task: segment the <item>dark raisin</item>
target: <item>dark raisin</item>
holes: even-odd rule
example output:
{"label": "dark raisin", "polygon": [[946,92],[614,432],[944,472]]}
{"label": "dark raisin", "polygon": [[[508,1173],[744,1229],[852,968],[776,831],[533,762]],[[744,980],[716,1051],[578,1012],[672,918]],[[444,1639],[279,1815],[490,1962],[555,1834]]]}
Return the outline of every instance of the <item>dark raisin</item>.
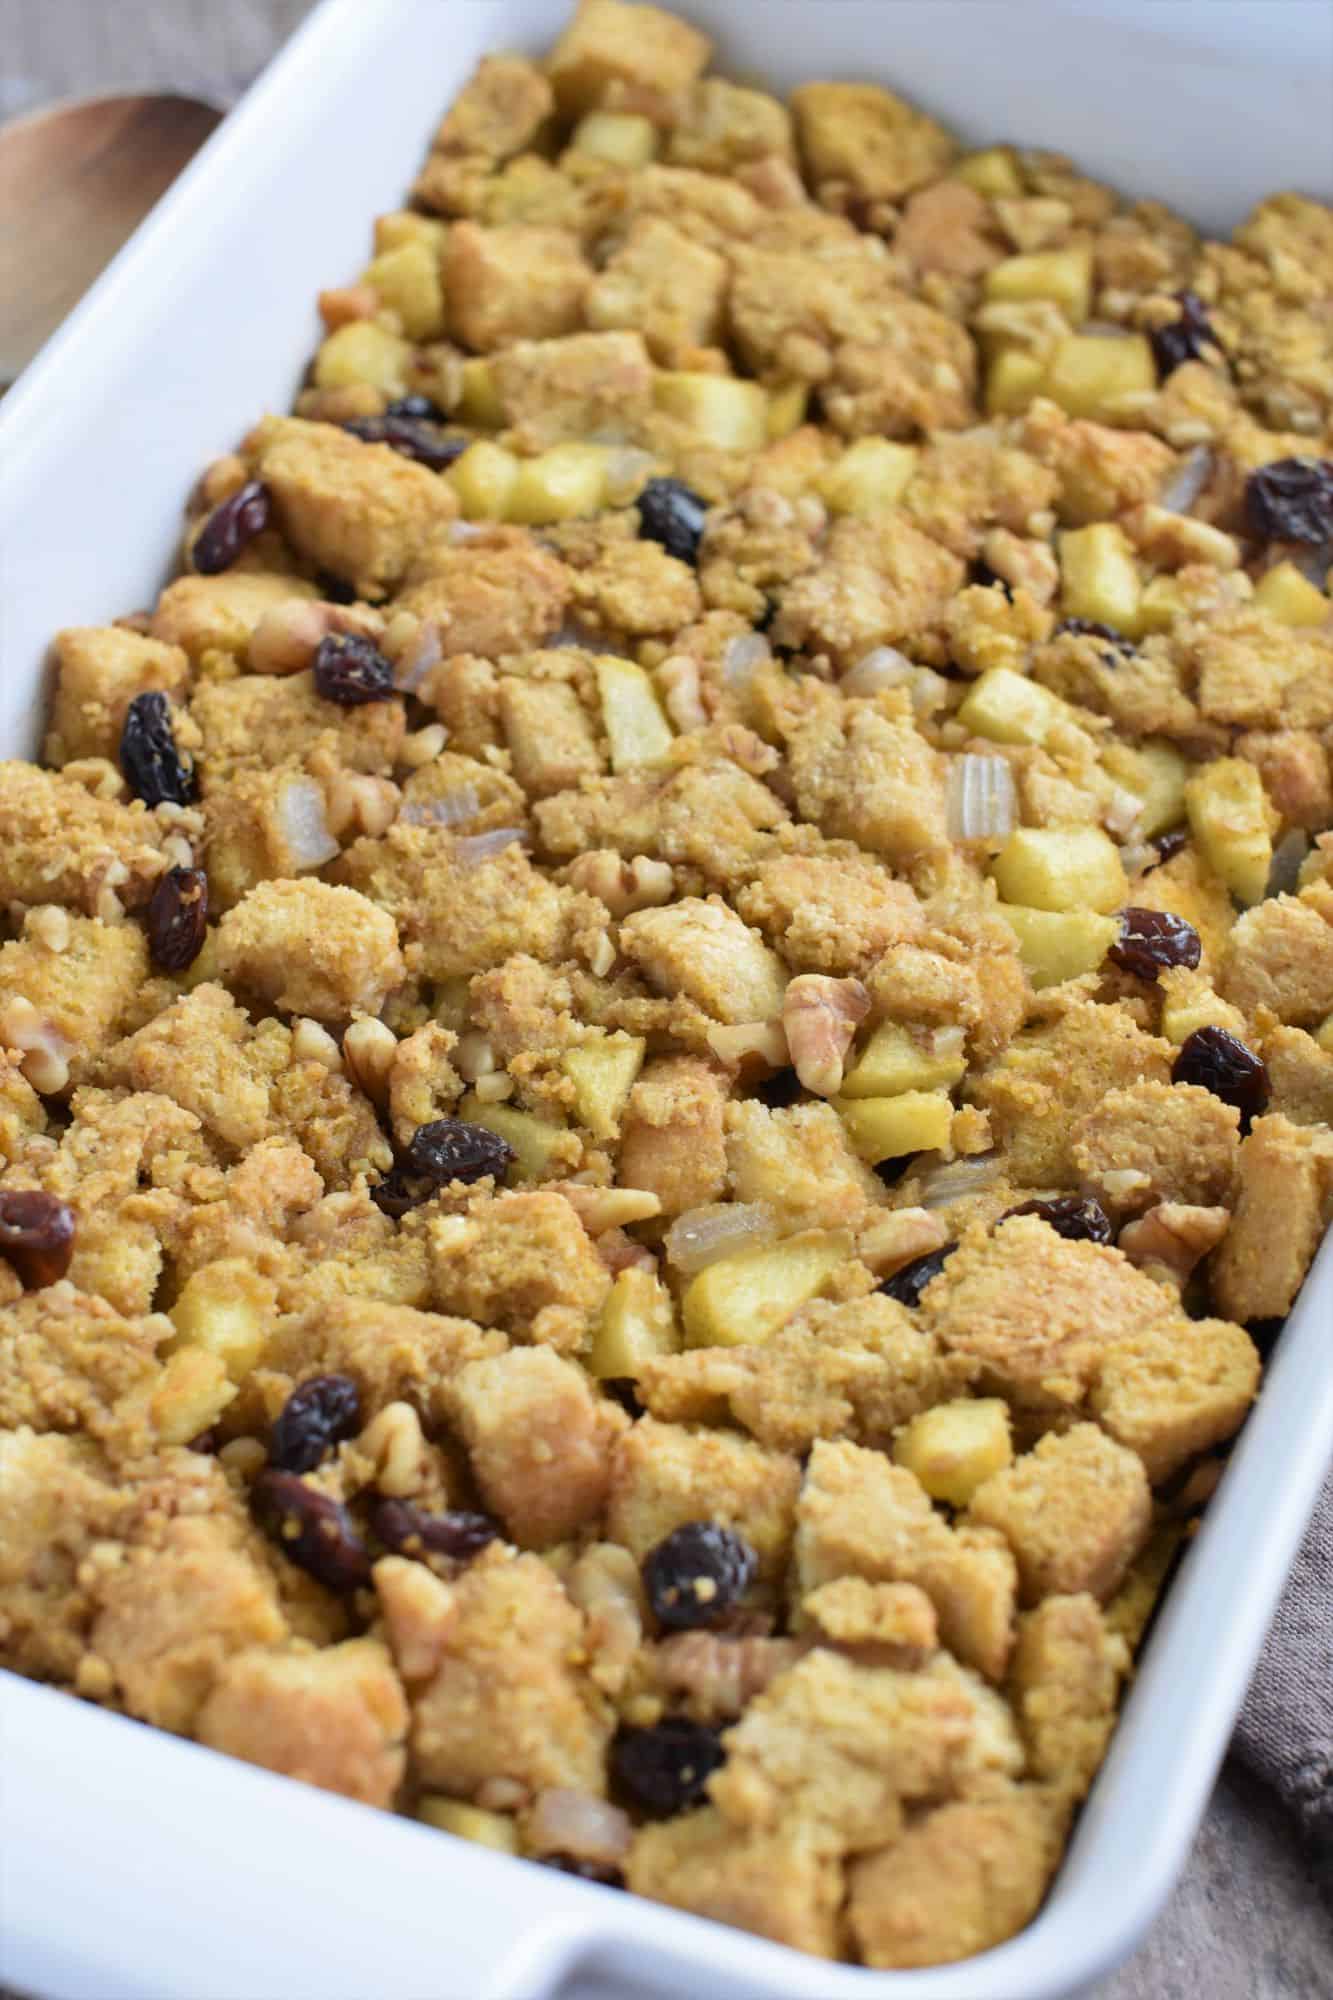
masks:
{"label": "dark raisin", "polygon": [[1152,330],[1149,337],[1160,380],[1165,380],[1177,367],[1190,360],[1209,358],[1205,350],[1219,347],[1202,300],[1190,289],[1176,295],[1181,314],[1177,320]]}
{"label": "dark raisin", "polygon": [[38,1190],[0,1190],[0,1254],[8,1261],[25,1290],[40,1290],[65,1276],[71,1260],[75,1235],[74,1209],[54,1195]]}
{"label": "dark raisin", "polygon": [[706,522],[707,503],[699,494],[674,478],[660,477],[648,480],[638,498],[641,538],[656,540],[671,556],[691,565],[695,563]]}
{"label": "dark raisin", "polygon": [[1256,539],[1321,544],[1333,539],[1333,459],[1296,456],[1269,463],[1251,474],[1246,483],[1244,501],[1247,524]]}
{"label": "dark raisin", "polygon": [[486,1515],[461,1510],[433,1513],[401,1500],[386,1498],[377,1503],[371,1517],[372,1530],[384,1546],[400,1554],[424,1558],[432,1554],[445,1557],[456,1563],[466,1563],[500,1535],[496,1523]]}
{"label": "dark raisin", "polygon": [[406,1169],[424,1176],[440,1187],[454,1181],[470,1183],[486,1177],[500,1178],[517,1157],[508,1142],[485,1127],[458,1119],[442,1118],[417,1127],[405,1153]]}
{"label": "dark raisin", "polygon": [[209,516],[192,546],[191,561],[195,572],[205,575],[218,574],[230,568],[250,542],[268,526],[271,512],[271,498],[268,487],[252,480],[219,504]]}
{"label": "dark raisin", "polygon": [[1181,827],[1156,836],[1151,843],[1156,849],[1159,857],[1158,865],[1168,862],[1185,849],[1189,838],[1187,831]]}
{"label": "dark raisin", "polygon": [[679,1526],[651,1549],[643,1561],[642,1574],[649,1602],[660,1625],[674,1630],[713,1626],[739,1602],[754,1579],[758,1558],[749,1543],[735,1531],[710,1520],[698,1520]]}
{"label": "dark raisin", "polygon": [[1241,1131],[1247,1131],[1253,1118],[1263,1112],[1269,1100],[1269,1081],[1266,1063],[1228,1030],[1210,1024],[1192,1032],[1181,1046],[1172,1069],[1172,1082],[1198,1085],[1241,1111]]}
{"label": "dark raisin", "polygon": [[645,1413],[645,1407],[638,1396],[636,1379],[632,1377],[601,1378],[601,1388],[635,1421]]}
{"label": "dark raisin", "polygon": [[957,1247],[957,1243],[950,1243],[937,1250],[918,1257],[905,1264],[879,1285],[878,1290],[909,1307],[916,1307],[919,1303],[924,1289],[940,1272]]}
{"label": "dark raisin", "polygon": [[361,1397],[356,1383],[344,1374],[329,1374],[309,1379],[293,1391],[273,1426],[269,1450],[269,1463],[280,1470],[298,1474],[313,1470],[333,1446],[355,1435],[361,1426]]}
{"label": "dark raisin", "polygon": [[415,393],[394,399],[386,405],[385,415],[392,417],[402,417],[424,419],[433,422],[443,422],[445,413],[432,399],[423,394]]}
{"label": "dark raisin", "polygon": [[778,600],[770,595],[766,595],[763,610],[759,617],[755,622],[754,629],[761,633],[767,633],[775,621],[780,608]]}
{"label": "dark raisin", "polygon": [[802,1096],[802,1088],[795,1069],[786,1066],[755,1085],[755,1097],[769,1109],[785,1109],[795,1104]]}
{"label": "dark raisin", "polygon": [[1121,931],[1118,940],[1109,949],[1108,955],[1113,964],[1143,980],[1156,980],[1161,971],[1180,967],[1192,969],[1198,966],[1202,954],[1199,934],[1190,923],[1172,912],[1140,907],[1129,907],[1120,912]]}
{"label": "dark raisin", "polygon": [[208,910],[208,888],[206,872],[201,869],[174,867],[159,879],[148,905],[147,928],[150,956],[155,969],[167,973],[178,973],[186,969],[198,955],[205,940]]}
{"label": "dark raisin", "polygon": [[631,1802],[652,1817],[670,1817],[701,1801],[707,1779],[725,1760],[717,1731],[684,1718],[667,1718],[650,1728],[620,1727],[611,1745],[609,1768]]}
{"label": "dark raisin", "polygon": [[983,559],[976,559],[971,566],[970,581],[976,587],[1000,590],[1008,601],[1013,602],[1013,589],[1009,582],[995,571]]}
{"label": "dark raisin", "polygon": [[196,796],[196,784],[192,761],[177,751],[168,696],[159,691],[148,691],[133,698],[127,710],[120,741],[120,763],[134,795],[152,808],[166,802],[182,806],[190,804]]}
{"label": "dark raisin", "polygon": [[320,642],[313,658],[313,675],[316,692],[322,697],[341,706],[357,706],[386,700],[395,694],[392,665],[370,639],[358,634],[335,634],[326,635]]}
{"label": "dark raisin", "polygon": [[251,1508],[257,1521],[285,1557],[333,1591],[347,1593],[369,1583],[372,1560],[345,1506],[305,1484],[298,1474],[268,1467],[258,1475],[251,1490]]}
{"label": "dark raisin", "polygon": [[1122,655],[1132,655],[1136,650],[1134,643],[1104,623],[1077,617],[1071,617],[1063,620],[1056,628],[1056,636],[1064,635],[1094,637],[1110,643]]}
{"label": "dark raisin", "polygon": [[370,1199],[382,1213],[394,1220],[400,1219],[428,1198],[434,1190],[434,1183],[425,1181],[419,1177],[409,1177],[400,1165],[396,1165],[369,1186]]}
{"label": "dark raisin", "polygon": [[618,1889],[625,1888],[625,1879],[622,1871],[613,1864],[582,1859],[563,1854],[555,1854],[541,1857],[542,1864],[593,1883]]}
{"label": "dark raisin", "polygon": [[1089,1241],[1099,1244],[1110,1244],[1113,1234],[1111,1222],[1101,1205],[1095,1198],[1069,1194],[1030,1200],[1006,1211],[1001,1220],[1014,1216],[1034,1215],[1045,1221],[1059,1236],[1070,1241]]}
{"label": "dark raisin", "polygon": [[415,412],[408,413],[390,408],[384,415],[349,420],[342,428],[366,443],[384,443],[400,454],[434,471],[443,471],[462,455],[471,440],[446,434],[436,423]]}

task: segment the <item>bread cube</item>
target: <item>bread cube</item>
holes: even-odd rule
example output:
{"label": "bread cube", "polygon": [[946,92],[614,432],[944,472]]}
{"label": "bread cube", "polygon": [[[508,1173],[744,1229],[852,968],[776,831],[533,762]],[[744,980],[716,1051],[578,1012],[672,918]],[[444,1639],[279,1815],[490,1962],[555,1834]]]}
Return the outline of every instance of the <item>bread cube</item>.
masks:
{"label": "bread cube", "polygon": [[189,680],[189,660],[181,648],[118,626],[65,629],[55,639],[56,691],[47,755],[55,765],[90,756],[118,760],[121,733],[129,703],[141,693],[155,689],[179,697]]}
{"label": "bread cube", "polygon": [[396,313],[406,336],[415,343],[439,339],[445,331],[445,301],[438,244],[419,236],[415,236],[381,252],[363,272],[360,282],[371,287],[389,309]]}
{"label": "bread cube", "polygon": [[1058,305],[1073,328],[1089,318],[1093,279],[1093,254],[1090,242],[1081,242],[1056,250],[1017,255],[1003,260],[987,272],[984,282],[985,296],[990,301],[1017,302],[1048,299]]}
{"label": "bread cube", "polygon": [[760,1345],[821,1290],[833,1273],[851,1257],[851,1238],[843,1232],[808,1231],[768,1246],[720,1259],[697,1274],[687,1286],[681,1302],[686,1344],[691,1347]]}
{"label": "bread cube", "polygon": [[311,1016],[320,1021],[346,1021],[356,1013],[378,1014],[390,993],[407,975],[392,915],[356,891],[313,880],[280,880],[261,883],[224,917],[214,933],[216,977],[287,1013]]}
{"label": "bread cube", "polygon": [[521,1547],[541,1548],[570,1537],[604,1508],[610,1481],[612,1445],[625,1417],[594,1393],[585,1370],[543,1346],[510,1348],[507,1352],[468,1363],[451,1385],[455,1422],[467,1449],[470,1466],[486,1506],[502,1521],[509,1537]]}
{"label": "bread cube", "polygon": [[650,119],[639,114],[624,112],[592,111],[580,120],[571,137],[571,149],[620,168],[631,170],[645,165],[656,156],[658,137],[656,128]]}
{"label": "bread cube", "polygon": [[1054,723],[1069,714],[1066,704],[1046,688],[1005,666],[988,670],[973,685],[958,711],[958,720],[974,734],[999,743],[1041,745]]}
{"label": "bread cube", "polygon": [[588,325],[597,329],[634,328],[642,334],[653,356],[666,365],[688,358],[693,350],[714,345],[719,337],[729,271],[725,259],[660,217],[647,216],[634,223],[625,241],[610,255],[587,295],[584,314]]}
{"label": "bread cube", "polygon": [[786,980],[781,961],[722,900],[687,897],[668,907],[640,910],[626,919],[620,930],[620,946],[661,992],[684,994],[716,1019],[730,1023],[768,1021],[781,1015]]}
{"label": "bread cube", "polygon": [[1020,828],[1010,835],[993,866],[993,878],[1005,902],[1046,911],[1109,911],[1123,907],[1128,900],[1128,886],[1117,848],[1100,826],[1067,826],[1047,828]]}
{"label": "bread cube", "polygon": [[842,1080],[841,1095],[846,1098],[890,1097],[906,1092],[921,1092],[951,1088],[965,1073],[966,1061],[960,1037],[957,1047],[932,1048],[933,1036],[923,1040],[895,1021],[886,1021],[876,1028],[858,1059]]}
{"label": "bread cube", "polygon": [[597,108],[615,85],[630,93],[645,92],[651,101],[668,100],[691,84],[704,70],[711,52],[710,40],[682,19],[654,6],[622,4],[622,0],[581,0],[574,17],[550,55],[546,66],[561,114],[569,117]]}
{"label": "bread cube", "polygon": [[737,1527],[758,1555],[760,1578],[774,1584],[786,1573],[802,1471],[796,1457],[764,1448],[734,1433],[666,1424],[645,1415],[617,1443],[606,1523],[607,1537],[624,1545],[639,1563],[658,1542],[684,1523],[706,1519]]}
{"label": "bread cube", "polygon": [[1264,895],[1272,862],[1272,834],[1278,819],[1268,801],[1259,772],[1252,763],[1238,758],[1217,758],[1199,769],[1184,786],[1184,797],[1190,828],[1208,863],[1236,898],[1246,905],[1256,904]]}
{"label": "bread cube", "polygon": [[719,1198],[726,1189],[727,1158],[723,1127],[727,1083],[715,1065],[699,1057],[682,1054],[654,1058],[634,1084],[623,1117],[617,1182],[623,1188],[639,1189],[657,1197],[662,1215],[672,1216]]}
{"label": "bread cube", "polygon": [[996,909],[1018,939],[1020,957],[1031,984],[1039,990],[1098,970],[1120,934],[1118,919],[1088,910],[1051,911],[1001,903]]}
{"label": "bread cube", "polygon": [[314,360],[313,381],[318,388],[331,390],[364,383],[393,399],[407,393],[412,355],[411,342],[372,319],[358,319],[340,327],[322,342]]}
{"label": "bread cube", "polygon": [[619,1134],[623,1112],[643,1064],[646,1044],[643,1039],[620,1032],[611,1034],[595,1033],[564,1054],[561,1067],[574,1085],[574,1109],[577,1119],[599,1140],[613,1139]]}
{"label": "bread cube", "polygon": [[608,655],[597,659],[595,667],[604,724],[610,744],[611,764],[615,773],[661,763],[670,750],[674,737],[646,671],[632,662]]}
{"label": "bread cube", "polygon": [[678,421],[691,443],[724,451],[751,452],[760,450],[767,441],[767,394],[759,384],[730,376],[684,371],[659,373],[654,384],[654,402],[659,410]]}
{"label": "bread cube", "polygon": [[486,353],[525,339],[541,340],[571,333],[581,325],[583,299],[592,276],[575,235],[536,224],[517,223],[487,229],[465,219],[452,225],[444,258],[444,286],[448,297],[451,331],[474,351]]}
{"label": "bread cube", "polygon": [[791,94],[790,104],[807,173],[817,188],[827,183],[834,191],[848,188],[868,202],[892,202],[947,170],[957,149],[950,133],[902,99],[872,84],[816,82],[801,86]]}
{"label": "bread cube", "polygon": [[954,1106],[945,1092],[907,1090],[896,1096],[832,1099],[857,1154],[871,1165],[921,1151],[945,1148],[949,1145]]}
{"label": "bread cube", "polygon": [[1137,421],[1142,400],[1156,391],[1157,383],[1156,366],[1149,341],[1144,335],[1093,335],[1073,334],[1059,342],[1044,368],[1043,393],[1070,415],[1108,423]]}
{"label": "bread cube", "polygon": [[599,1379],[637,1379],[645,1363],[679,1351],[683,1341],[669,1290],[650,1270],[632,1267],[617,1274],[607,1298],[600,1321],[594,1333],[588,1364],[590,1372]]}
{"label": "bread cube", "polygon": [[577,785],[582,777],[599,775],[602,766],[589,720],[574,688],[564,681],[532,679],[506,675],[499,681],[497,706],[514,774],[529,798],[540,798]]}
{"label": "bread cube", "polygon": [[969,1519],[1002,1531],[1017,1557],[1024,1601],[1031,1604],[1052,1593],[1068,1594],[1086,1591],[1102,1602],[1111,1595],[1150,1533],[1152,1493],[1140,1458],[1090,1423],[1079,1423],[1067,1432],[1047,1434],[1035,1448],[982,1483],[971,1498]]}
{"label": "bread cube", "polygon": [[968,1506],[978,1485],[1007,1466],[1012,1460],[1008,1406],[998,1398],[965,1398],[934,1406],[915,1417],[896,1437],[893,1449],[894,1461],[914,1474],[931,1498],[960,1508]]}
{"label": "bread cube", "polygon": [[1109,626],[1131,638],[1138,636],[1141,583],[1129,540],[1116,523],[1097,523],[1083,528],[1065,531],[1059,537],[1059,558],[1061,574],[1061,605],[1064,617],[1076,617]]}
{"label": "bread cube", "polygon": [[918,448],[879,437],[863,437],[852,443],[818,483],[818,492],[833,514],[869,515],[897,505],[910,481],[919,457]]}

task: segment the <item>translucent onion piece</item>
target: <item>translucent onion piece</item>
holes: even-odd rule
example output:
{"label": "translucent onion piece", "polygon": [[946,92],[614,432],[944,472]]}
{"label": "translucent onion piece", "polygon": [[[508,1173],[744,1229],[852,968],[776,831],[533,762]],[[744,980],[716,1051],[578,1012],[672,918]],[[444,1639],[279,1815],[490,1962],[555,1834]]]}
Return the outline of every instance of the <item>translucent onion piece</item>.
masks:
{"label": "translucent onion piece", "polygon": [[297,868],[308,869],[319,867],[339,854],[340,848],[330,831],[327,821],[324,794],[313,780],[293,779],[282,790],[279,812],[283,833]]}
{"label": "translucent onion piece", "polygon": [[1107,830],[1114,836],[1125,836],[1131,833],[1143,809],[1144,803],[1143,798],[1123,787],[1116,786],[1113,790],[1108,804],[1103,814],[1103,822]]}
{"label": "translucent onion piece", "polygon": [[462,824],[476,817],[481,809],[479,796],[473,784],[465,783],[433,800],[413,800],[404,805],[399,816],[404,823],[417,825],[436,824],[448,827]]}
{"label": "translucent onion piece", "polygon": [[526,842],[526,834],[522,828],[507,827],[493,829],[477,834],[460,838],[455,851],[460,864],[464,866],[476,866],[493,858],[511,844]]}
{"label": "translucent onion piece", "polygon": [[1012,774],[1006,759],[992,755],[967,753],[954,759],[950,770],[947,797],[948,827],[951,840],[1005,839],[1014,828],[1016,816],[1016,796]]}
{"label": "translucent onion piece", "polygon": [[1211,477],[1214,461],[1213,450],[1207,445],[1198,445],[1188,452],[1159,496],[1159,505],[1170,512],[1187,513]]}
{"label": "translucent onion piece", "polygon": [[605,634],[576,620],[569,620],[545,643],[552,649],[580,648],[605,656],[634,658],[632,650],[610,642]]}
{"label": "translucent onion piece", "polygon": [[605,1800],[573,1788],[550,1788],[538,1793],[525,1826],[528,1844],[535,1853],[565,1855],[579,1861],[610,1866],[618,1864],[628,1850],[632,1831],[629,1815]]}
{"label": "translucent onion piece", "polygon": [[992,1153],[953,1161],[943,1164],[929,1172],[921,1183],[917,1205],[930,1211],[945,1208],[960,1200],[977,1195],[1003,1177],[1004,1165],[999,1155]]}
{"label": "translucent onion piece", "polygon": [[740,691],[748,684],[756,669],[771,657],[771,648],[768,640],[763,634],[752,632],[738,636],[729,642],[723,656],[722,664],[725,681],[733,691]]}
{"label": "translucent onion piece", "polygon": [[1307,833],[1301,829],[1292,829],[1280,841],[1274,851],[1265,892],[1266,898],[1295,893],[1301,868],[1311,847],[1311,842]]}
{"label": "translucent onion piece", "polygon": [[776,1216],[768,1204],[719,1203],[706,1205],[681,1214],[667,1232],[663,1243],[668,1259],[682,1273],[690,1275],[723,1258],[746,1250],[763,1247],[775,1240],[777,1229]]}
{"label": "translucent onion piece", "polygon": [[857,661],[839,682],[840,692],[852,697],[872,696],[884,689],[904,685],[911,681],[916,671],[914,664],[902,653],[893,647],[881,646],[873,649]]}
{"label": "translucent onion piece", "polygon": [[414,692],[443,657],[439,629],[433,621],[425,621],[413,642],[407,646],[395,669],[394,686],[401,692]]}
{"label": "translucent onion piece", "polygon": [[489,523],[468,521],[461,519],[457,519],[449,524],[448,538],[451,543],[458,544],[470,542],[481,538],[492,531]]}

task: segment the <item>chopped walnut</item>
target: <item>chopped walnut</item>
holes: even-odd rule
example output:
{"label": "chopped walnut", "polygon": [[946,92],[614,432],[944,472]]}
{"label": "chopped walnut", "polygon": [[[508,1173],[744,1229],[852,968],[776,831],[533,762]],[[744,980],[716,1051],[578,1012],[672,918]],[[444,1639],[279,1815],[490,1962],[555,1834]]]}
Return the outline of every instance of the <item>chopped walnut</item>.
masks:
{"label": "chopped walnut", "polygon": [[845,1058],[858,1026],[870,1009],[870,996],[860,979],[836,979],[818,974],[801,974],[788,984],[783,1005],[783,1025],[792,1062],[803,1087],[823,1097],[835,1095],[842,1085]]}
{"label": "chopped walnut", "polygon": [[1182,1289],[1201,1259],[1210,1253],[1224,1237],[1230,1221],[1230,1211],[1223,1206],[1208,1207],[1176,1202],[1160,1203],[1123,1228],[1117,1241],[1126,1258],[1148,1275],[1164,1280]]}

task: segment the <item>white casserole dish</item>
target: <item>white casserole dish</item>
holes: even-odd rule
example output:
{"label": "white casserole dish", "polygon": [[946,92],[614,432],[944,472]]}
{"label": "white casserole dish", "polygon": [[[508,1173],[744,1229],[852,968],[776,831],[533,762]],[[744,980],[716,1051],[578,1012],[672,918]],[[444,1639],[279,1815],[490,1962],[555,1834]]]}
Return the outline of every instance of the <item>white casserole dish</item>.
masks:
{"label": "white casserole dish", "polygon": [[[47,2000],[514,2000],[704,1991],[715,2000],[1048,2000],[1078,1991],[1130,1951],[1162,1903],[1186,1854],[1290,1559],[1333,1450],[1333,1242],[1309,1280],[1216,1499],[1157,1625],[1115,1741],[1047,1907],[1025,1934],[980,1960],[922,1973],[877,1974],[827,1963],[474,1847],[259,1772],[21,1680],[0,1674],[5,1830],[0,1839],[1,1979]],[[316,336],[313,297],[363,263],[372,216],[399,203],[440,112],[486,49],[548,43],[567,11],[554,0],[326,0],[0,409],[0,756],[36,750],[43,651],[59,625],[105,620],[148,600],[168,575],[187,487],[267,407],[286,408]],[[804,78],[869,76],[897,85],[978,142],[1000,137],[1064,148],[1122,188],[1170,200],[1207,227],[1229,229],[1260,194],[1290,185],[1325,196],[1333,184],[1333,13],[1298,1],[1107,0],[841,0],[830,6],[703,0],[692,11],[719,37],[719,62],[785,88]]]}

